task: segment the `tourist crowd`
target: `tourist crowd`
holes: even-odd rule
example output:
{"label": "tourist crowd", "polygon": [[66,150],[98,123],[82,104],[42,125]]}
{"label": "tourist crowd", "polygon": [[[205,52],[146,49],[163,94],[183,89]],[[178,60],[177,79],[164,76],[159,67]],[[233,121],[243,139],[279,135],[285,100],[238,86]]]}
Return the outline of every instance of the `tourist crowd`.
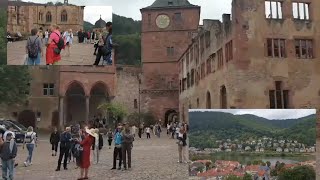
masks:
{"label": "tourist crowd", "polygon": [[[47,65],[56,65],[61,59],[61,55],[62,51],[66,51],[66,56],[69,57],[70,55],[70,49],[73,43],[74,35],[72,29],[66,30],[61,30],[58,25],[52,24],[49,29],[44,31],[42,27],[38,28],[33,28],[31,31],[31,36],[27,38],[26,49],[26,54],[25,65],[40,65],[42,59],[45,59]],[[94,53],[93,53],[96,57],[93,65],[99,65],[102,58],[102,64],[112,65],[112,50],[113,46],[112,39],[112,23],[108,22],[106,25],[106,32],[101,29],[90,32],[88,31],[86,32],[81,29],[76,33],[78,37],[78,42],[86,44],[89,43],[94,43]],[[45,57],[43,56],[45,51]]]}

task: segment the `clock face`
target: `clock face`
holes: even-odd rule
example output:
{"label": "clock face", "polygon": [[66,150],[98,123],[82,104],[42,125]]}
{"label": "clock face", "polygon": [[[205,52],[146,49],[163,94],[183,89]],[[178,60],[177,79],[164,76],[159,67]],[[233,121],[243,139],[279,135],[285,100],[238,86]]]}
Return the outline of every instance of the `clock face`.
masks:
{"label": "clock face", "polygon": [[170,23],[170,18],[166,15],[159,15],[156,19],[156,23],[158,27],[163,29],[168,27]]}

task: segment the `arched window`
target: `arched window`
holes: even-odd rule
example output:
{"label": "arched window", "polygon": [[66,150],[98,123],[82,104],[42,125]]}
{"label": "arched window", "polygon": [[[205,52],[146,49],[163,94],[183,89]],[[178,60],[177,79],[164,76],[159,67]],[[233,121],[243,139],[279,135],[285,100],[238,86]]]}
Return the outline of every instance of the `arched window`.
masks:
{"label": "arched window", "polygon": [[66,10],[63,10],[61,14],[61,22],[67,22],[68,18]]}
{"label": "arched window", "polygon": [[39,12],[39,18],[38,16],[39,21],[43,21],[42,20],[43,13],[41,12]]}
{"label": "arched window", "polygon": [[220,99],[221,105],[221,109],[227,109],[227,93],[226,88],[223,84],[223,86],[221,86],[220,93],[220,98],[221,100]]}
{"label": "arched window", "polygon": [[46,22],[52,22],[52,15],[50,11],[48,13],[47,11],[46,18]]}

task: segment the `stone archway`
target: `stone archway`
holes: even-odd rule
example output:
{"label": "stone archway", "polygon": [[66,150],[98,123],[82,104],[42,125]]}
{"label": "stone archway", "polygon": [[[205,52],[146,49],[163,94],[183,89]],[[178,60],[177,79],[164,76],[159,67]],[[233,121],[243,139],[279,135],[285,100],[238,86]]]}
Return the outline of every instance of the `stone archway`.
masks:
{"label": "stone archway", "polygon": [[104,82],[96,82],[92,87],[90,92],[89,109],[89,117],[90,119],[95,116],[98,117],[103,118],[101,117],[106,116],[105,112],[102,112],[102,111],[98,109],[98,106],[103,103],[109,102],[110,101],[108,92],[107,87]]}
{"label": "stone archway", "polygon": [[179,114],[175,111],[177,110],[170,109],[166,111],[165,114],[165,119],[164,123],[165,127],[169,122],[169,124],[174,121],[175,121],[178,115]]}
{"label": "stone archway", "polygon": [[31,126],[35,128],[36,124],[36,114],[31,110],[25,110],[21,112],[20,112],[18,116],[18,122],[25,126],[26,127],[27,127]]}
{"label": "stone archway", "polygon": [[86,100],[85,91],[81,83],[76,81],[73,81],[68,87],[66,93],[65,101],[66,101],[65,121],[65,125],[68,125],[75,122],[85,121],[87,120],[86,115],[87,117],[86,106]]}

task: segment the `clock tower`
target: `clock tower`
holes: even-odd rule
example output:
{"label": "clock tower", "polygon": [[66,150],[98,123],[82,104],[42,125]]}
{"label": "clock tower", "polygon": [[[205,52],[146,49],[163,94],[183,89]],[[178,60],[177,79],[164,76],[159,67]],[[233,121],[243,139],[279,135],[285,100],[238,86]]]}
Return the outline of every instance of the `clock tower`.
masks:
{"label": "clock tower", "polygon": [[141,91],[140,90],[141,98],[140,102],[144,108],[154,114],[158,120],[161,119],[161,123],[164,125],[173,119],[178,116],[179,102],[179,90],[178,67],[177,61],[191,43],[192,39],[192,33],[197,31],[200,19],[200,6],[193,5],[187,0],[156,0],[151,6],[141,9],[142,17],[141,50],[142,55],[143,73]]}

